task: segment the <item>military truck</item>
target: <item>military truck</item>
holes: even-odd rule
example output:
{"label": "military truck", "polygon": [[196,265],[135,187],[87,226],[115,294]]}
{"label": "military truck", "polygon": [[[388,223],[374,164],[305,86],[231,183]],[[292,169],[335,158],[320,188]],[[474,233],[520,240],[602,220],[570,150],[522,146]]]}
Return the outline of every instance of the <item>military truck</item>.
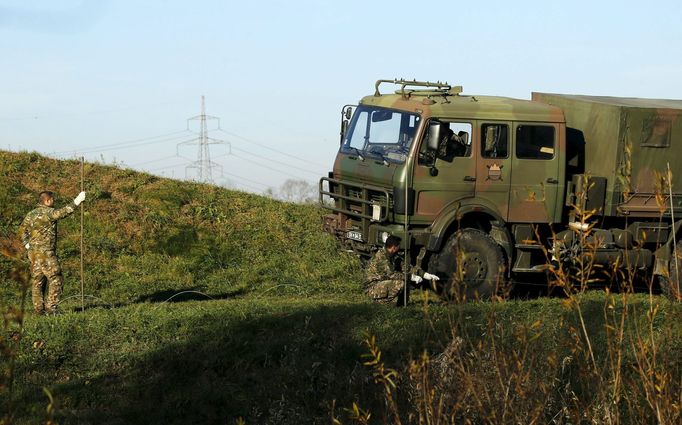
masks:
{"label": "military truck", "polygon": [[[666,293],[679,297],[682,263],[676,255],[681,255],[682,193],[672,191],[682,186],[682,171],[676,158],[682,158],[682,100],[668,100],[532,93],[532,100],[463,94],[462,88],[447,83],[394,80],[377,80],[374,93],[361,99],[360,104],[342,107],[340,147],[331,172],[320,180],[320,202],[331,211],[324,218],[324,228],[357,253],[368,258],[391,234],[401,238],[401,249],[406,252],[406,263],[441,277],[441,283],[455,282],[466,297],[491,297],[502,284],[545,274],[549,268],[579,262],[588,254],[585,246],[588,241],[590,262],[657,277]],[[395,85],[389,94],[379,91],[386,83]]]}

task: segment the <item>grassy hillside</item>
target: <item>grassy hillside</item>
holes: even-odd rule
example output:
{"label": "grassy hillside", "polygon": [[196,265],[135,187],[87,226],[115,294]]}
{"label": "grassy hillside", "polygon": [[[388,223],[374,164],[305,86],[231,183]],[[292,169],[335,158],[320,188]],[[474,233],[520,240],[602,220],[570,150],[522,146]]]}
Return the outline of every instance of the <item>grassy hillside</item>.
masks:
{"label": "grassy hillside", "polygon": [[[87,275],[85,292],[101,298],[101,302],[115,305],[149,301],[163,301],[176,292],[190,290],[203,292],[214,298],[227,298],[254,292],[303,296],[347,292],[350,286],[348,275],[358,271],[358,265],[351,257],[338,254],[334,241],[318,231],[321,221],[319,208],[278,202],[262,197],[200,184],[187,183],[96,164],[86,164],[84,173],[87,193],[84,233]],[[0,152],[0,235],[12,236],[26,213],[36,205],[37,193],[47,188],[57,193],[56,206],[65,205],[80,191],[80,162],[50,160],[35,154],[15,154]],[[59,222],[59,250],[66,275],[65,297],[80,292],[79,276],[75,274],[79,269],[80,216],[76,213]]]}
{"label": "grassy hillside", "polygon": [[[657,296],[592,292],[574,297],[456,305],[439,303],[417,293],[407,308],[371,304],[361,293],[362,270],[355,258],[340,251],[334,241],[319,230],[322,211],[316,207],[287,204],[253,195],[203,185],[169,180],[102,165],[86,164],[85,250],[86,254],[86,312],[79,311],[79,215],[61,221],[59,249],[66,278],[62,316],[34,317],[25,289],[18,281],[25,263],[0,256],[0,300],[4,319],[0,416],[10,423],[35,423],[50,420],[63,424],[236,423],[240,417],[247,423],[297,424],[331,423],[333,414],[340,423],[437,423],[505,423],[652,422],[673,423],[681,417],[682,377],[682,307]],[[36,154],[0,152],[0,235],[5,253],[23,255],[14,235],[22,218],[34,205],[37,192],[46,188],[57,192],[57,206],[71,201],[81,187],[78,161],[55,161]]]}

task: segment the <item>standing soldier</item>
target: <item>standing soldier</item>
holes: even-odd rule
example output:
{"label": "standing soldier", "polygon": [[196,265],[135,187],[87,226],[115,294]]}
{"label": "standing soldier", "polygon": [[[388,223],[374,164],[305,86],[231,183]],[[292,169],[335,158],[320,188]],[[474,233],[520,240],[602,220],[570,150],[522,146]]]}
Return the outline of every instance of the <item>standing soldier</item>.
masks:
{"label": "standing soldier", "polygon": [[[32,299],[35,310],[38,314],[51,313],[56,313],[63,286],[62,270],[56,255],[56,245],[57,221],[71,214],[80,203],[84,201],[86,194],[82,192],[74,199],[73,203],[60,209],[53,208],[54,200],[53,192],[47,191],[42,191],[39,196],[40,202],[38,207],[27,214],[19,229],[23,244],[27,250],[31,268],[31,277]],[[47,279],[49,289],[46,303],[43,299],[44,286]]]}
{"label": "standing soldier", "polygon": [[[367,280],[365,284],[365,292],[375,301],[383,303],[393,302],[404,288],[403,273],[395,269],[394,262],[394,257],[399,250],[400,240],[397,236],[391,235],[386,239],[384,248],[377,251],[367,267]],[[423,277],[411,272],[410,280],[415,283],[420,283],[423,279],[436,281],[439,280],[438,276],[427,273],[423,273]]]}

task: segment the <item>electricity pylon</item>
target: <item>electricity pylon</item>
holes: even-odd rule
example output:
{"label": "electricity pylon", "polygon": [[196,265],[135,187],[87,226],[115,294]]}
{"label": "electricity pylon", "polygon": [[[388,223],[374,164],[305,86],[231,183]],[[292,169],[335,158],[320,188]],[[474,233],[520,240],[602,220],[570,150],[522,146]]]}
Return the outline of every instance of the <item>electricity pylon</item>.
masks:
{"label": "electricity pylon", "polygon": [[213,183],[212,169],[216,168],[220,169],[222,174],[222,165],[211,161],[209,147],[212,144],[223,144],[231,148],[229,143],[222,140],[213,138],[208,136],[207,120],[219,120],[219,118],[214,116],[206,115],[205,110],[205,98],[202,94],[201,101],[201,114],[187,119],[187,126],[189,130],[189,121],[200,120],[200,128],[199,137],[191,140],[179,143],[177,146],[178,152],[181,145],[198,145],[197,160],[192,162],[186,166],[186,179],[187,177],[187,170],[196,168],[198,180],[202,182]]}

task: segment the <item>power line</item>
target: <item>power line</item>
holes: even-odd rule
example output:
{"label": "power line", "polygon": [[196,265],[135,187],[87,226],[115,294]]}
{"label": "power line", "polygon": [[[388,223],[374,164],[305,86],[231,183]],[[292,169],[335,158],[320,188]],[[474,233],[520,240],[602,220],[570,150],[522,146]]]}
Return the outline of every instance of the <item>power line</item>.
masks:
{"label": "power line", "polygon": [[247,187],[252,190],[254,190],[261,193],[263,192],[263,189],[260,189],[256,187],[249,185],[251,184],[241,183],[237,183],[242,186]]}
{"label": "power line", "polygon": [[187,164],[183,162],[183,163],[172,165],[154,168],[154,169],[147,170],[147,172],[153,172],[161,170],[163,170],[171,168],[175,168],[180,167],[185,165]]}
{"label": "power line", "polygon": [[224,172],[225,175],[231,176],[238,179],[246,181],[263,186],[263,187],[268,188],[272,186],[263,183],[245,178],[241,176],[236,175],[228,172]]}
{"label": "power line", "polygon": [[239,151],[259,158],[292,168],[308,173],[313,174],[317,176],[321,175],[321,173],[302,168],[286,163],[276,160],[265,157],[239,148],[233,147],[232,150]]}
{"label": "power line", "polygon": [[[202,95],[202,109],[200,115],[193,117],[187,120],[200,120],[200,133],[199,138],[184,142],[179,143],[178,146],[185,144],[199,146],[197,160],[188,165],[187,168],[196,168],[199,173],[199,180],[204,180],[212,183],[212,168],[221,168],[222,173],[222,165],[214,162],[211,159],[208,145],[213,144],[222,144],[227,143],[230,148],[229,154],[220,155],[215,158],[230,155],[255,164],[261,167],[295,178],[299,179],[300,177],[290,173],[264,165],[250,159],[232,153],[232,149],[231,143],[221,140],[208,137],[208,131],[206,121],[212,119],[219,120],[218,117],[207,115],[205,111],[205,99]],[[319,176],[320,173],[302,168],[280,161],[268,158],[242,149],[234,148],[235,150],[243,152],[249,155],[301,171]],[[300,161],[300,159],[289,154],[265,147],[269,149]],[[219,127],[218,130],[230,134]],[[258,144],[255,141],[250,143]]]}
{"label": "power line", "polygon": [[246,138],[235,133],[223,130],[220,126],[217,130],[229,135],[261,147],[296,160],[302,162],[312,165],[323,167],[321,165],[308,160],[303,159],[299,157],[286,152],[275,149],[268,146]]}
{"label": "power line", "polygon": [[133,145],[114,147],[103,149],[94,150],[88,151],[82,151],[77,153],[97,153],[115,150],[124,149],[135,148],[143,146],[151,145],[155,144],[171,142],[182,138],[180,137],[172,137],[174,138],[163,139],[142,143],[138,143]]}
{"label": "power line", "polygon": [[158,162],[165,160],[174,158],[178,158],[178,155],[174,155],[166,157],[165,157],[147,161],[130,165],[128,166],[133,167],[139,167],[139,166],[148,164]]}
{"label": "power line", "polygon": [[[173,135],[182,133],[186,133],[189,131],[187,130],[178,131],[169,133],[155,136],[114,143],[110,144],[90,147],[85,147],[81,149],[66,151],[56,152],[52,152],[52,154],[58,154],[79,153],[83,152],[87,150],[104,149],[112,147],[123,147],[127,145],[131,145],[156,139],[163,138]],[[170,139],[176,139],[180,137],[174,137]]]}
{"label": "power line", "polygon": [[255,161],[240,156],[235,154],[231,154],[233,156],[254,164],[263,168],[273,171],[296,178],[297,179],[301,179],[301,177],[287,172],[276,169],[266,165],[261,164]]}
{"label": "power line", "polygon": [[[242,177],[228,172],[222,173],[228,175],[236,179],[248,182],[262,186],[267,189],[271,187],[271,186],[260,182]],[[177,164],[155,168],[147,171],[147,172],[152,173],[158,171],[174,168],[180,167],[185,165],[185,163],[180,163],[182,164]],[[245,183],[240,183],[241,185],[257,191],[262,193],[263,189],[255,187]]]}
{"label": "power line", "polygon": [[[239,175],[223,171],[222,175],[223,174],[231,176],[235,178],[250,182],[256,184],[260,185],[267,188],[272,187],[272,185],[267,184],[254,180],[249,179]],[[185,164],[177,164],[173,165],[158,167],[147,171],[151,172],[153,171],[162,170],[175,167],[179,167]],[[216,159],[228,156],[234,156],[241,159],[245,159],[240,157],[233,154],[223,154],[213,157],[213,159]],[[159,161],[165,159],[175,158],[178,156],[170,156],[172,157],[162,158],[153,161]],[[270,169],[272,169],[265,165],[259,164],[255,164]],[[300,178],[299,176],[290,175],[293,177]],[[248,159],[245,160],[249,161]]]}
{"label": "power line", "polygon": [[[228,156],[232,156],[247,161],[264,168],[299,179],[301,177],[281,170],[272,168],[272,167],[258,162],[251,159],[240,156],[233,153],[228,153],[212,157],[216,159]],[[298,167],[293,165],[262,156],[242,149],[232,147],[231,150],[235,150],[269,161],[305,172],[319,176],[320,174],[316,172]],[[148,164],[178,157],[180,155],[175,155],[169,156],[143,162],[129,165],[131,167],[137,167]],[[157,168],[147,171],[152,171],[175,167],[180,165],[170,166]],[[212,166],[222,168],[222,165],[211,161]],[[187,142],[197,141],[193,139]],[[263,186],[270,187],[267,184]],[[226,174],[223,170],[223,174]]]}
{"label": "power line", "polygon": [[[188,119],[187,129],[154,136],[107,144],[66,151],[55,152],[51,154],[56,155],[91,153],[96,153],[121,149],[127,149],[177,140],[185,137],[187,133],[198,134],[189,130],[189,120],[200,120],[200,130],[197,138],[182,141],[177,143],[178,147],[182,145],[194,145],[198,146],[197,160],[185,166],[186,170],[192,168],[197,169],[199,180],[209,182],[213,182],[212,170],[219,167],[222,173],[223,166],[211,160],[209,149],[209,144],[227,144],[230,148],[230,153],[219,155],[213,159],[230,155],[263,168],[297,179],[301,179],[301,177],[292,173],[266,165],[252,159],[233,154],[231,143],[209,137],[207,120],[219,120],[218,117],[207,115],[205,109],[205,99],[202,95],[201,114]],[[236,150],[250,156],[309,174],[320,175],[320,173],[282,161],[270,158],[243,149],[233,148]],[[216,129],[245,141],[307,164],[318,165],[285,152],[273,148],[224,130],[219,127]],[[179,151],[173,156],[168,156],[137,163],[129,167],[137,167],[174,158],[180,156]],[[234,174],[226,173],[233,177],[266,187],[270,186],[254,180],[249,180]],[[148,171],[152,172],[182,166],[181,164],[158,167]]]}
{"label": "power line", "polygon": [[168,138],[161,140],[154,140],[157,139],[164,138],[169,136],[188,132],[188,130],[184,130],[155,136],[110,144],[91,147],[85,147],[81,149],[49,153],[52,155],[60,155],[82,153],[94,153],[121,148],[141,146],[151,144],[164,142],[179,139],[180,136]]}

